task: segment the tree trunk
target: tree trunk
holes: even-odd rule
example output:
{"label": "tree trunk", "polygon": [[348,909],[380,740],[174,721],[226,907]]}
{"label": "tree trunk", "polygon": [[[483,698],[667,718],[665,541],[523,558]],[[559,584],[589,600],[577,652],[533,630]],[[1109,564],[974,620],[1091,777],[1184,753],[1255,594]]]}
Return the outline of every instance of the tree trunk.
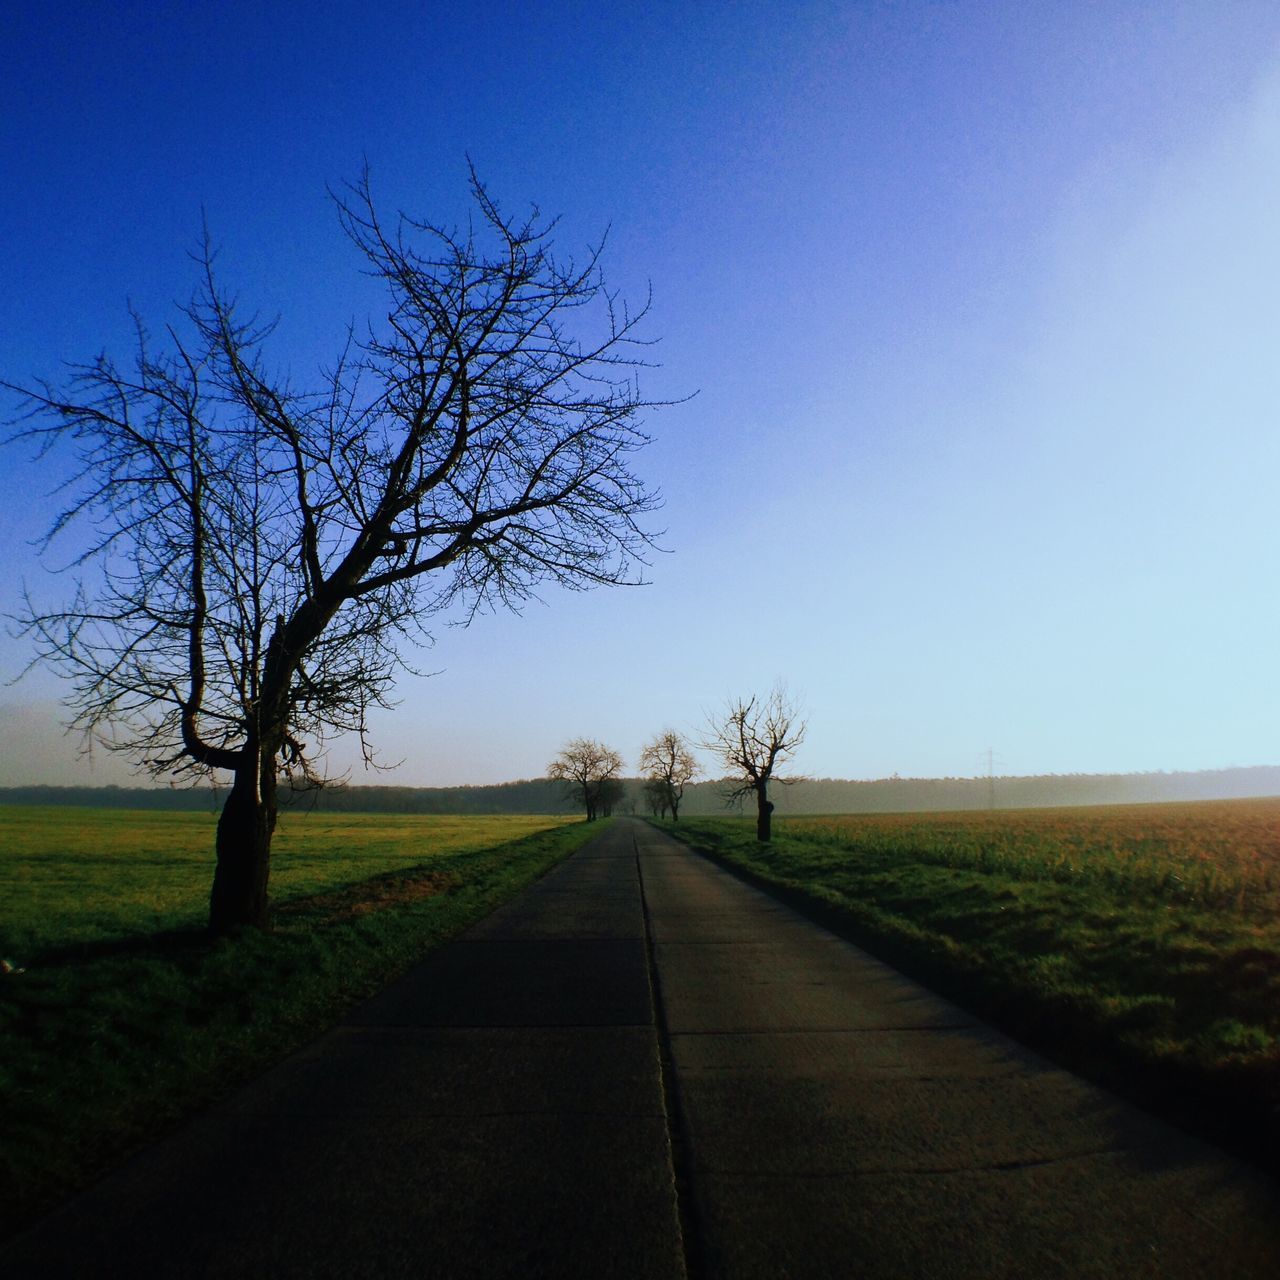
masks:
{"label": "tree trunk", "polygon": [[771,840],[771,818],[774,806],[767,798],[767,783],[758,783],[755,788],[756,792],[758,810],[757,817],[757,841],[762,842],[767,842]]}
{"label": "tree trunk", "polygon": [[268,924],[268,884],[270,849],[277,816],[276,781],[274,771],[274,753],[253,753],[253,762],[238,769],[217,825],[216,846],[217,860],[210,903],[209,932],[222,935],[241,925],[265,929]]}

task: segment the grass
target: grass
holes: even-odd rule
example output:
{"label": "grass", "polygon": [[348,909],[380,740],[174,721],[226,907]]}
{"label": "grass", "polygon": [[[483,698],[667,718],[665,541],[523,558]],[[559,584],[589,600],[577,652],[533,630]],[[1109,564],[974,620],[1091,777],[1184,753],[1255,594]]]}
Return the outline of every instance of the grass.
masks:
{"label": "grass", "polygon": [[0,954],[12,971],[0,975],[0,1236],[18,1229],[37,1212],[140,1144],[305,1042],[420,957],[523,888],[600,829],[551,817],[441,817],[287,813],[281,818],[273,859],[274,928],[269,934],[247,931],[212,942],[202,932],[211,875],[213,817],[197,814],[0,807]]}
{"label": "grass", "polygon": [[775,819],[772,843],[756,844],[753,820],[691,818],[671,828],[680,838],[838,927],[856,941],[1071,1066],[1267,1163],[1275,1163],[1274,1121],[1280,1101],[1280,800],[926,815],[868,815]]}

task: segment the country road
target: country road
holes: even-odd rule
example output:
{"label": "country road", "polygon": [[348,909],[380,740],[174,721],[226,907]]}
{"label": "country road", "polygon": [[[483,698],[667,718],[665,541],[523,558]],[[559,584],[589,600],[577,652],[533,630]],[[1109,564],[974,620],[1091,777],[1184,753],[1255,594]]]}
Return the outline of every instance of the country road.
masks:
{"label": "country road", "polygon": [[571,859],[232,1099],[128,1163],[0,1251],[5,1277],[682,1277],[1272,1277],[1280,1274],[1280,1188],[1273,1180],[1056,1068],[642,822],[617,819]]}

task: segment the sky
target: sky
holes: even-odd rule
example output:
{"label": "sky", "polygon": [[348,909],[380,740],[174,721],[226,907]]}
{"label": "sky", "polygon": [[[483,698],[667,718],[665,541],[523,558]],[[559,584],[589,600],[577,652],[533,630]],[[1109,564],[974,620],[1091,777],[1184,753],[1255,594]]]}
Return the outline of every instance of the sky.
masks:
{"label": "sky", "polygon": [[[348,321],[377,301],[337,226],[327,192],[369,165],[377,202],[447,223],[466,215],[467,157],[504,206],[558,214],[557,247],[580,250],[608,228],[605,275],[628,298],[654,297],[648,332],[659,341],[641,390],[655,401],[692,397],[650,415],[637,469],[665,498],[646,587],[546,593],[521,611],[443,627],[372,733],[386,773],[366,774],[351,744],[335,743],[327,767],[355,782],[450,785],[538,776],[569,737],[600,737],[634,764],[645,741],[667,726],[695,734],[725,700],[785,682],[807,711],[810,732],[795,766],[812,777],[972,776],[994,763],[1005,774],[1201,769],[1280,761],[1280,510],[1280,8],[1269,2],[885,3],[704,4],[142,3],[53,2],[7,10],[0,47],[0,378],[20,383],[131,343],[130,303],[159,330],[196,283],[189,253],[206,218],[229,286],[279,321],[272,355],[300,381],[333,358]],[[61,729],[60,677],[27,666],[29,642],[0,638],[0,784],[130,782],[120,757],[83,757]],[[0,448],[0,612],[51,582],[31,543],[55,514],[61,462]]]}

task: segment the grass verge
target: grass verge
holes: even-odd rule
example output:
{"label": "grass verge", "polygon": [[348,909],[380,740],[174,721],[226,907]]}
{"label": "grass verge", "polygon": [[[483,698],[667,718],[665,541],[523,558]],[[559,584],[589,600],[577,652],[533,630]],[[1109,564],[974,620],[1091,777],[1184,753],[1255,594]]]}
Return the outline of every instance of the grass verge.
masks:
{"label": "grass verge", "polygon": [[1061,1063],[1274,1170],[1280,1167],[1276,1123],[1280,1098],[1280,849],[1277,801],[1206,806],[1188,805],[1002,814],[856,816],[837,819],[775,819],[773,842],[759,845],[750,821],[697,818],[663,826],[678,838]]}
{"label": "grass verge", "polygon": [[15,970],[0,976],[0,1237],[9,1235],[121,1157],[304,1043],[418,959],[524,888],[601,829],[551,818],[448,819],[350,815],[289,815],[282,821],[274,929],[209,940],[200,929],[208,886],[212,820],[189,814],[127,814],[60,810],[41,821],[38,810],[0,810],[0,953]]}

